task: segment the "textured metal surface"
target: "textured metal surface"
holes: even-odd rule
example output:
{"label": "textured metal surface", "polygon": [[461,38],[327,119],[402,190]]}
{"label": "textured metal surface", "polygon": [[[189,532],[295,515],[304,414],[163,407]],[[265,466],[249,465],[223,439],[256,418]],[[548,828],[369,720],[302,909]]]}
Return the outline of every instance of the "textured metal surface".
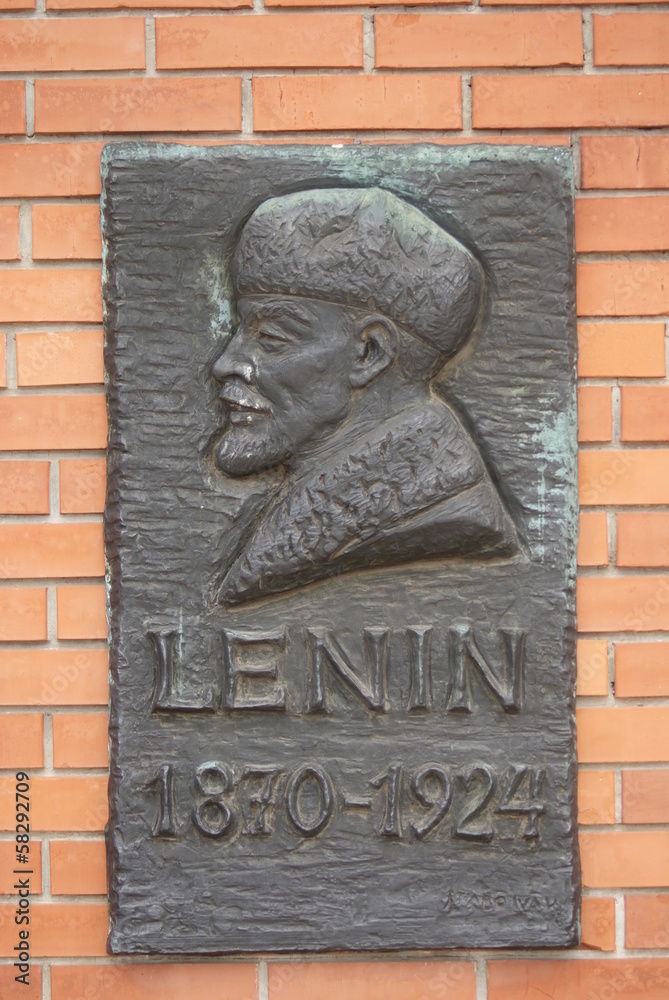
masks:
{"label": "textured metal surface", "polygon": [[112,952],[172,952],[566,946],[578,940],[579,878],[575,816],[574,682],[574,584],[577,523],[573,191],[570,154],[566,150],[419,147],[238,147],[199,149],[123,143],[103,154],[105,349],[110,429],[106,535],[112,674],[109,866]]}

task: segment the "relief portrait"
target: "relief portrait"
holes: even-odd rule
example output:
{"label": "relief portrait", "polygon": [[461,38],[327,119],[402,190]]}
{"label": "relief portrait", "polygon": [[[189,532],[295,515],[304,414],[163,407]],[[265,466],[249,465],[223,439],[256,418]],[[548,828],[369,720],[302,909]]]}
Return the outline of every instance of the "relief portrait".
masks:
{"label": "relief portrait", "polygon": [[433,378],[472,342],[485,318],[488,293],[485,269],[472,251],[418,208],[382,188],[324,188],[269,198],[258,206],[242,226],[231,259],[231,279],[238,324],[213,365],[224,416],[214,455],[219,472],[236,479],[283,469],[284,480],[245,535],[233,559],[219,570],[217,599],[227,606],[290,590],[340,573],[436,557],[480,560],[513,556],[519,549],[518,534],[486,464],[461,416],[433,390]]}

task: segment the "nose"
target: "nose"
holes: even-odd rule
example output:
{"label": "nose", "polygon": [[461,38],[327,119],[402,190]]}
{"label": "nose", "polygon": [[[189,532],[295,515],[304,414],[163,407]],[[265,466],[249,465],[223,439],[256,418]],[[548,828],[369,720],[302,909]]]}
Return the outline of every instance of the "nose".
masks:
{"label": "nose", "polygon": [[255,369],[246,330],[242,324],[237,329],[214,364],[212,370],[214,377],[221,382],[235,376],[248,383],[252,381]]}

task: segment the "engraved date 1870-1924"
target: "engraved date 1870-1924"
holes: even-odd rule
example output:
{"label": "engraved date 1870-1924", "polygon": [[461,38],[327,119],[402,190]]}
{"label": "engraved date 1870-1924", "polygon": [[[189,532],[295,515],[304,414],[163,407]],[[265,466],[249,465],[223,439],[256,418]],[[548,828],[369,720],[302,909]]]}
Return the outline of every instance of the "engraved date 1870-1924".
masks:
{"label": "engraved date 1870-1924", "polygon": [[540,839],[540,819],[546,810],[545,785],[551,781],[546,769],[512,764],[502,774],[483,762],[458,770],[432,761],[411,769],[397,761],[365,781],[363,789],[355,795],[344,788],[320,762],[309,762],[286,768],[270,764],[244,764],[208,761],[197,767],[189,782],[189,805],[176,802],[176,766],[165,763],[148,785],[156,793],[157,805],[153,827],[153,838],[177,838],[190,820],[203,836],[229,842],[238,841],[240,837],[272,836],[279,822],[300,838],[311,838],[323,832],[343,814],[351,812],[361,818],[361,833],[411,841],[422,840],[447,826],[452,837],[482,843],[520,837],[530,845]]}

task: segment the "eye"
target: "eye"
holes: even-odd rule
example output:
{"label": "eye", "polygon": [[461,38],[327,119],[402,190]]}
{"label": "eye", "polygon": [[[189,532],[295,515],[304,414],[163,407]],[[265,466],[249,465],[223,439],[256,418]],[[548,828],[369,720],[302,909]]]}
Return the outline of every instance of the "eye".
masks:
{"label": "eye", "polygon": [[256,334],[256,338],[260,344],[265,350],[272,351],[278,351],[292,344],[293,341],[289,334],[276,324],[270,323],[262,323],[258,328]]}

